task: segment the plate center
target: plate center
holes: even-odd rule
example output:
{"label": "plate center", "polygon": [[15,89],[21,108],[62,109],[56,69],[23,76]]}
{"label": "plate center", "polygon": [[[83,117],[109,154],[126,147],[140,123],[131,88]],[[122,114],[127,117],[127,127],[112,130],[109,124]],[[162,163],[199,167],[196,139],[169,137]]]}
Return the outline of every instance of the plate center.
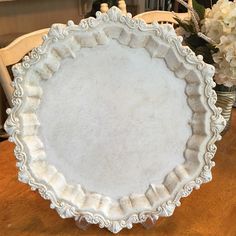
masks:
{"label": "plate center", "polygon": [[90,48],[83,48],[76,53],[76,59],[63,59],[60,69],[47,81],[40,81],[43,91],[43,95],[38,114],[41,125],[39,131],[39,136],[44,145],[47,158],[49,163],[54,165],[66,178],[69,184],[80,184],[89,191],[101,193],[116,199],[122,196],[132,193],[144,193],[150,183],[161,184],[167,174],[184,161],[184,152],[187,140],[192,134],[190,125],[188,123],[191,119],[192,113],[186,101],[185,89],[186,85],[184,80],[176,78],[173,72],[169,70],[164,59],[152,58],[144,48],[134,49],[120,45],[116,40],[110,40],[109,44]]}

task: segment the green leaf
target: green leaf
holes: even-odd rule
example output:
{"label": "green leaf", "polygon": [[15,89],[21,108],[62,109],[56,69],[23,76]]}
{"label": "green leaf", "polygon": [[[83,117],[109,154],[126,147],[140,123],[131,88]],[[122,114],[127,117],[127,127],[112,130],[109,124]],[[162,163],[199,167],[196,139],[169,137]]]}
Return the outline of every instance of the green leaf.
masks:
{"label": "green leaf", "polygon": [[194,34],[190,35],[187,39],[188,43],[194,48],[196,48],[202,46],[206,46],[207,43],[204,39],[200,38],[197,34]]}
{"label": "green leaf", "polygon": [[192,1],[193,5],[193,9],[196,11],[198,15],[201,20],[204,19],[205,13],[205,7],[197,2],[198,1],[194,0]]}
{"label": "green leaf", "polygon": [[174,17],[174,21],[175,19],[181,28],[182,27],[185,31],[192,33],[194,32],[194,30],[192,26],[189,21],[181,20],[180,18],[176,17]]}

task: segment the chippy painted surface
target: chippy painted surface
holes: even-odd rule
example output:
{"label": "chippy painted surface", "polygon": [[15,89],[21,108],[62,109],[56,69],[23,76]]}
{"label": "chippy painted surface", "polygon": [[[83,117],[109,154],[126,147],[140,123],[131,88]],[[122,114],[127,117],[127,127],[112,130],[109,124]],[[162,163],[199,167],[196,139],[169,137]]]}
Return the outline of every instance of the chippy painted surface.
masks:
{"label": "chippy painted surface", "polygon": [[[146,221],[149,217],[157,219],[161,216],[172,216],[175,207],[180,205],[180,199],[189,195],[194,188],[198,189],[201,184],[211,180],[211,169],[214,165],[212,159],[216,151],[215,142],[221,138],[220,133],[225,125],[225,121],[220,114],[220,109],[215,107],[216,95],[212,88],[215,84],[212,79],[215,68],[204,63],[201,56],[196,57],[190,49],[181,45],[181,38],[177,37],[171,25],[161,25],[157,24],[147,25],[142,20],[132,19],[129,14],[124,16],[118,8],[113,7],[106,13],[102,14],[98,12],[96,18],[83,19],[78,26],[69,21],[67,26],[58,24],[52,26],[42,45],[31,52],[28,56],[24,57],[23,62],[14,66],[13,70],[15,78],[13,84],[15,89],[13,97],[14,108],[8,110],[9,117],[5,125],[6,129],[11,136],[10,140],[16,142],[15,154],[18,161],[17,165],[19,169],[19,180],[30,185],[33,190],[38,190],[42,197],[51,201],[51,208],[55,208],[62,218],[73,217],[77,219],[82,216],[87,222],[108,228],[111,232],[116,233],[123,228],[132,228],[132,224]],[[52,164],[48,164],[44,147],[39,137],[40,121],[37,116],[40,115],[40,103],[43,104],[43,85],[59,72],[67,59],[76,57],[80,50],[108,45],[111,40],[119,42],[112,46],[116,47],[125,46],[136,50],[145,49],[153,60],[165,61],[164,66],[175,75],[180,84],[184,84],[185,90],[183,94],[191,111],[192,119],[189,123],[192,132],[187,141],[184,153],[185,161],[172,170],[165,178],[162,185],[151,184],[143,194],[131,194],[117,199],[98,193],[91,192],[79,184],[68,184],[66,178]],[[170,150],[173,144],[168,142]],[[118,72],[123,68],[117,68]]]}

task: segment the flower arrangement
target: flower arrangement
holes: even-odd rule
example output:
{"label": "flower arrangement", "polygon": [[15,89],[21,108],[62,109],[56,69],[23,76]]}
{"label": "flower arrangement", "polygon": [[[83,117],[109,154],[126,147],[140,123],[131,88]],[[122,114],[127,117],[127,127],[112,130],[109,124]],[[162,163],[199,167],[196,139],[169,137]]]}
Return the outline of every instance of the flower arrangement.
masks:
{"label": "flower arrangement", "polygon": [[189,6],[182,0],[176,0],[179,2],[190,10],[191,18],[186,20],[181,20],[176,16],[175,18],[180,27],[177,31],[184,37],[184,43],[190,47],[197,55],[200,54],[203,56],[205,62],[212,64],[216,67],[216,73],[214,78],[218,89],[228,90],[233,89],[236,84],[236,2],[231,2],[227,0],[220,0],[210,9],[206,9],[201,5],[196,2],[196,0],[193,0],[193,7]]}
{"label": "flower arrangement", "polygon": [[198,55],[202,55],[205,62],[214,65],[216,69],[214,79],[216,83],[215,90],[217,94],[217,100],[216,105],[222,109],[222,114],[227,123],[224,133],[229,129],[232,111],[232,107],[235,101],[236,85],[236,0],[233,2],[226,0],[219,0],[216,4],[212,6],[212,9],[206,9],[194,0],[191,7],[182,0],[176,0],[187,8],[188,8],[191,15],[190,19],[182,20],[176,15],[175,19],[179,24],[179,28],[177,28],[177,34],[183,36],[184,42],[189,47]]}

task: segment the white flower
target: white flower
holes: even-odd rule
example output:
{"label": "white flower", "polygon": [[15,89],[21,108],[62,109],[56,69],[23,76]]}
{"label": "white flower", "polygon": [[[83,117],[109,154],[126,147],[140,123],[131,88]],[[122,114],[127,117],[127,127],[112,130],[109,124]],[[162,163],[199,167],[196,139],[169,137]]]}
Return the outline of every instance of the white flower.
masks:
{"label": "white flower", "polygon": [[204,26],[203,24],[202,30],[206,35],[217,43],[221,42],[220,41],[220,37],[226,33],[228,29],[226,28],[222,22],[223,21],[216,20],[212,21],[211,19],[205,19]]}
{"label": "white flower", "polygon": [[206,9],[204,21],[203,19],[202,24],[202,32],[204,32],[208,37],[212,38],[215,42],[219,43],[220,41],[220,37],[223,35],[236,34],[236,2],[231,2],[227,0],[220,0],[214,5],[213,5],[212,9]]}
{"label": "white flower", "polygon": [[215,63],[216,71],[215,81],[219,84],[223,84],[229,87],[236,85],[236,2],[231,2],[227,0],[219,0],[211,9],[207,9],[205,13],[205,17],[202,23],[202,32],[217,43],[218,52],[213,55],[213,59]]}
{"label": "white flower", "polygon": [[220,49],[217,53],[213,54],[213,58],[215,62],[216,72],[215,81],[219,84],[223,84],[226,86],[230,87],[234,85],[236,85],[236,42],[233,42],[227,46],[221,50]]}

